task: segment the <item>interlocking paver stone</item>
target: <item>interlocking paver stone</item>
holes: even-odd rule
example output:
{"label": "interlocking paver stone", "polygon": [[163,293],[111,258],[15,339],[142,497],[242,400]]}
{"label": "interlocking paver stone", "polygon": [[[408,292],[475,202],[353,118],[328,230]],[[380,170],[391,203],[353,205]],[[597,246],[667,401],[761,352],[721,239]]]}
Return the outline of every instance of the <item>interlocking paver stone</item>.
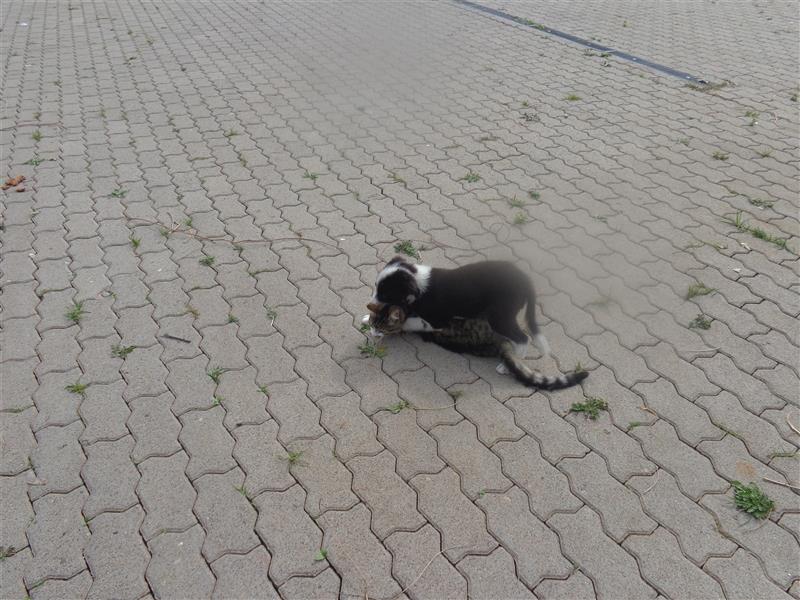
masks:
{"label": "interlocking paver stone", "polygon": [[657,528],[650,536],[632,535],[626,539],[623,546],[638,558],[643,577],[668,598],[687,594],[691,597],[706,598],[719,598],[723,597],[720,585],[683,556],[674,536],[663,528]]}
{"label": "interlocking paver stone", "polygon": [[476,502],[486,512],[488,529],[513,556],[517,566],[517,574],[530,589],[545,577],[566,577],[574,568],[561,554],[557,536],[530,512],[526,495],[518,488],[514,487],[502,494],[488,493]]}
{"label": "interlocking paver stone", "polygon": [[716,577],[722,586],[728,598],[766,598],[778,600],[789,600],[790,596],[772,582],[768,580],[756,558],[745,550],[739,549],[730,557],[709,559],[704,566],[704,570]]}
{"label": "interlocking paver stone", "polygon": [[354,458],[346,464],[353,474],[353,490],[365,503],[371,511],[371,528],[381,540],[394,531],[416,531],[425,521],[416,509],[417,500],[416,493],[397,474],[395,470],[396,459],[386,450],[375,456],[363,456]]}
{"label": "interlocking paver stone", "polygon": [[549,519],[548,524],[558,532],[563,550],[566,556],[572,560],[592,579],[598,597],[619,598],[654,598],[658,594],[640,578],[638,567],[634,559],[602,533],[600,519],[590,508],[584,507],[574,514],[558,514]]}
{"label": "interlocking paver stone", "polygon": [[110,512],[102,514],[92,519],[89,526],[92,534],[85,550],[86,560],[94,576],[88,597],[93,598],[106,598],[110,596],[137,599],[148,593],[149,589],[144,577],[150,556],[139,534],[139,528],[144,517],[143,509],[138,506],[124,512]]}
{"label": "interlocking paver stone", "polygon": [[417,490],[419,509],[442,534],[444,547],[449,549],[444,553],[452,560],[458,560],[468,554],[476,553],[481,554],[492,550],[498,543],[487,533],[485,515],[460,492],[458,476],[453,470],[446,468],[436,475],[420,474],[409,482]]}
{"label": "interlocking paver stone", "polygon": [[263,546],[259,546],[247,554],[228,554],[214,561],[211,566],[217,580],[212,597],[223,600],[229,598],[279,599],[279,596],[268,576],[270,556]]}
{"label": "interlocking paver stone", "polygon": [[328,566],[326,561],[316,561],[315,557],[322,546],[322,531],[304,510],[305,492],[298,484],[283,492],[266,492],[255,498],[254,503],[259,512],[255,530],[269,551],[272,558],[269,571],[273,582],[280,586],[293,576],[312,576],[322,572]]}
{"label": "interlocking paver stone", "polygon": [[146,574],[147,580],[156,597],[210,597],[215,583],[215,578],[201,555],[201,549],[204,535],[201,527],[197,525],[181,533],[163,533],[149,542],[149,549],[152,555]]}
{"label": "interlocking paver stone", "polygon": [[253,530],[256,519],[256,513],[248,498],[250,492],[243,487],[244,475],[236,468],[227,473],[206,475],[196,480],[195,485],[198,495],[193,509],[204,529],[203,555],[210,564],[224,554],[231,552],[241,554],[248,552],[258,545],[258,539]]}
{"label": "interlocking paver stone", "polygon": [[330,511],[320,518],[320,524],[325,534],[323,542],[324,547],[329,550],[329,560],[336,570],[342,574],[342,595],[366,595],[377,598],[392,598],[402,589],[392,577],[392,557],[369,529],[369,511],[362,503],[346,511]]}
{"label": "interlocking paver stone", "polygon": [[467,597],[467,585],[465,580],[453,566],[441,554],[440,534],[428,524],[415,532],[396,532],[386,539],[386,545],[393,557],[393,574],[408,593],[411,598],[425,597],[458,599]]}

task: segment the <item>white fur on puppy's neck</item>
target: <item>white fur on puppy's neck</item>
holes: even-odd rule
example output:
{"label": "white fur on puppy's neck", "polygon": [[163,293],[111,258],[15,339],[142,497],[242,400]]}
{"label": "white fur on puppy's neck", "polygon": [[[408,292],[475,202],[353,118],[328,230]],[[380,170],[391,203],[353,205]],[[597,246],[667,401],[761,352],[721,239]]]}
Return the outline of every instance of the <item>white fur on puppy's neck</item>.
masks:
{"label": "white fur on puppy's neck", "polygon": [[431,273],[432,267],[425,265],[418,264],[416,267],[417,271],[414,275],[417,284],[419,288],[420,294],[423,294],[426,290],[428,286]]}

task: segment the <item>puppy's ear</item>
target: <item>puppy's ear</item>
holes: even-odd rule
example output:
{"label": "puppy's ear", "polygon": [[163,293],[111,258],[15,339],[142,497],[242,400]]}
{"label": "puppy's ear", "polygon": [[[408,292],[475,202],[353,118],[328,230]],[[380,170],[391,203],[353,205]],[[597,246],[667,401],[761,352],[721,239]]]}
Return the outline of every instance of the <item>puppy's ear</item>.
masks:
{"label": "puppy's ear", "polygon": [[371,313],[376,314],[380,311],[381,307],[381,305],[377,303],[373,302],[371,302],[367,304],[367,308]]}
{"label": "puppy's ear", "polygon": [[402,263],[406,263],[408,262],[405,257],[404,257],[400,255],[397,255],[389,261],[386,266],[396,265],[397,264]]}

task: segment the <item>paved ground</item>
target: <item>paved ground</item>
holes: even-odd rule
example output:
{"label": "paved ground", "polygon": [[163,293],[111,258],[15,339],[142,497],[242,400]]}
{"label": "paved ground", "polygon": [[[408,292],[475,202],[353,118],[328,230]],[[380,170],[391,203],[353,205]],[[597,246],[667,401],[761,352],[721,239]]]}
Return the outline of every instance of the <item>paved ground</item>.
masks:
{"label": "paved ground", "polygon": [[[790,489],[762,479],[798,484],[798,372],[798,160],[796,2],[688,2],[575,2],[496,3],[506,11],[727,85],[705,90],[450,2],[349,4],[4,2],[2,173],[27,176],[24,192],[3,192],[2,262],[3,314],[0,598],[395,598],[800,598],[800,498]],[[411,337],[387,341],[385,358],[361,356],[359,322],[377,270],[401,240],[413,240],[426,262],[445,267],[486,257],[512,257],[531,264],[556,361],[530,362],[547,373],[581,364],[592,372],[582,389],[534,395],[494,371],[494,362],[451,355]],[[732,480],[756,481],[776,503],[767,521],[754,522],[732,508]],[[590,396],[605,399],[609,407],[595,422],[568,410]],[[713,292],[686,299],[698,281]],[[741,231],[723,220],[742,211]]]}

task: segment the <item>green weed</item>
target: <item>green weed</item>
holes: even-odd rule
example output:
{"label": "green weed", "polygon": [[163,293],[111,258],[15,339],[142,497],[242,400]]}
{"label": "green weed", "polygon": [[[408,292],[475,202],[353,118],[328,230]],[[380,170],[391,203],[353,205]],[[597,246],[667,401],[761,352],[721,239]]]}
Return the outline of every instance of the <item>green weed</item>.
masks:
{"label": "green weed", "polygon": [[592,420],[596,420],[601,410],[607,410],[608,407],[606,401],[600,398],[594,397],[587,397],[587,401],[580,403],[573,403],[570,408],[570,412],[581,412],[588,418]]}
{"label": "green weed", "polygon": [[758,519],[763,519],[767,518],[774,508],[774,501],[769,498],[759,487],[756,483],[752,483],[745,485],[738,481],[731,481],[734,491],[734,502],[736,507]]}

